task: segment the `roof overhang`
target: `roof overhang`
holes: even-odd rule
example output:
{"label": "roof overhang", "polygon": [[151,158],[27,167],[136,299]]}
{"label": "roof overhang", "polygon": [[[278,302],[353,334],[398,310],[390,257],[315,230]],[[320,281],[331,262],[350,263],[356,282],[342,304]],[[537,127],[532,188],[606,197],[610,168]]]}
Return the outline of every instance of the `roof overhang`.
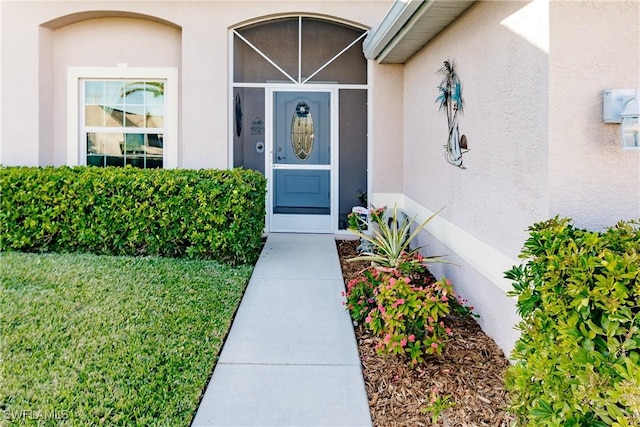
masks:
{"label": "roof overhang", "polygon": [[404,63],[473,4],[476,0],[395,0],[390,10],[380,24],[371,31],[364,42],[363,48],[365,56],[369,59],[374,59],[380,63]]}

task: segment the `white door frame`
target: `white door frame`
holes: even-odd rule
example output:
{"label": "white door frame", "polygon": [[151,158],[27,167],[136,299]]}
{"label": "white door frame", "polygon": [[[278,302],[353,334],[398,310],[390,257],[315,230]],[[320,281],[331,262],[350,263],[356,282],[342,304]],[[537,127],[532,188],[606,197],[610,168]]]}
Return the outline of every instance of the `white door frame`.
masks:
{"label": "white door frame", "polygon": [[[339,201],[338,192],[339,187],[338,166],[339,155],[338,150],[338,112],[338,101],[339,91],[337,85],[317,85],[307,84],[301,85],[276,84],[265,86],[265,113],[266,117],[265,124],[265,173],[267,180],[267,232],[334,233],[338,230],[338,205]],[[273,105],[275,92],[322,92],[330,94],[330,209],[330,215],[273,214],[274,195],[273,186],[275,185],[273,156],[274,146],[274,112]],[[305,167],[296,166],[301,170]]]}

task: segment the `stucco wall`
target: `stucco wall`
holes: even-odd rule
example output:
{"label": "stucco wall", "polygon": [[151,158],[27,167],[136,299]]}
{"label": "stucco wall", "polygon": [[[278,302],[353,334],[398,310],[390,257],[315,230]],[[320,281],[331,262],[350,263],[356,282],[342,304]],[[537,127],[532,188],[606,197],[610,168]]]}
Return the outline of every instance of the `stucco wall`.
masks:
{"label": "stucco wall", "polygon": [[[512,19],[532,20],[539,26],[538,33],[546,31],[546,19],[543,5],[533,7],[527,2],[484,2],[474,5],[452,25],[405,65],[405,119],[404,180],[405,194],[434,211],[444,207],[443,217],[514,259],[520,251],[528,224],[547,217],[548,133],[547,103],[548,99],[548,59],[544,40],[532,41],[513,31],[508,24]],[[447,58],[452,60],[462,83],[465,112],[459,118],[460,132],[468,137],[470,151],[463,156],[465,171],[444,161],[444,148],[448,132],[446,114],[435,102],[441,77],[435,73]]]}
{"label": "stucco wall", "polygon": [[[437,226],[438,239],[426,232],[419,243],[428,245],[425,251],[429,254],[445,255],[454,264],[431,266],[435,276],[449,276],[458,291],[474,305],[481,316],[478,323],[509,354],[519,334],[513,329],[518,320],[514,300],[504,295],[510,284],[503,280],[504,271],[516,263],[530,224],[548,217],[548,125],[548,8],[545,2],[489,1],[475,4],[405,64],[403,95],[404,128],[403,143],[403,197],[411,215],[424,215],[444,207]],[[446,59],[452,60],[462,83],[464,104],[464,112],[459,120],[460,132],[468,137],[470,151],[464,155],[464,170],[447,163],[444,158],[444,146],[447,140],[447,120],[444,110],[439,112],[436,100],[441,77],[436,73]]]}
{"label": "stucco wall", "polygon": [[442,258],[447,260],[449,264],[433,264],[429,268],[436,278],[446,277],[454,284],[456,291],[464,298],[468,300],[468,304],[474,307],[474,312],[481,316],[476,320],[486,334],[490,336],[503,351],[507,357],[511,354],[515,343],[521,334],[515,327],[521,320],[517,313],[514,298],[506,297],[505,289],[497,286],[477,269],[477,265],[472,264],[466,259],[453,251],[429,233],[422,233],[417,242],[419,246],[426,247],[425,251],[432,255],[446,255]]}
{"label": "stucco wall", "polygon": [[550,173],[550,213],[573,218],[578,226],[593,229],[599,229],[614,225],[620,219],[640,218],[640,151],[624,151],[620,146],[620,124],[605,124],[602,120],[602,90],[614,88],[640,88],[640,1],[603,2],[599,1],[567,2],[551,2],[550,11]]}
{"label": "stucco wall", "polygon": [[[126,18],[100,18],[87,20],[68,25],[51,32],[53,51],[52,69],[53,95],[52,99],[53,111],[53,120],[42,113],[40,122],[43,126],[53,122],[53,143],[49,144],[50,138],[41,134],[42,152],[40,163],[61,165],[66,163],[67,133],[67,66],[98,67],[107,67],[120,63],[125,63],[132,67],[180,67],[181,49],[181,37],[180,30],[174,27],[146,20]],[[41,49],[45,54],[47,49]]]}
{"label": "stucco wall", "polygon": [[[403,124],[403,65],[376,65],[370,64],[369,81],[371,86],[369,103],[370,125],[370,153],[369,157],[370,167],[373,172],[370,176],[371,184],[371,192],[376,193],[401,193],[403,189],[403,137],[404,133]],[[375,203],[375,199],[370,198],[369,201]]]}
{"label": "stucco wall", "polygon": [[[75,40],[75,36],[61,44],[57,42],[84,26],[89,26],[87,19],[100,17],[109,19],[138,18],[164,22],[144,24],[147,35],[156,34],[162,42],[168,39],[160,34],[180,31],[180,37],[170,36],[170,55],[161,61],[175,63],[175,41],[179,39],[180,93],[180,167],[199,168],[223,168],[229,166],[229,110],[231,103],[229,91],[229,29],[239,24],[263,17],[295,13],[332,17],[370,27],[381,20],[391,4],[390,0],[370,2],[356,1],[281,1],[275,2],[253,1],[86,1],[80,2],[58,1],[3,1],[0,26],[1,36],[2,87],[0,127],[1,162],[6,165],[37,165],[58,164],[66,158],[58,141],[66,137],[58,124],[66,110],[59,111],[57,92],[66,89],[58,87],[56,72],[74,55],[66,48],[75,44],[89,46],[96,42],[104,49],[96,49],[91,58],[91,64],[72,64],[86,66],[105,61],[114,67],[122,62],[139,67],[163,66],[155,56],[138,55],[131,60],[129,45],[112,45],[97,35],[116,23],[103,25],[90,35],[83,33],[87,40]],[[132,34],[114,34],[105,37],[118,39]],[[168,24],[171,30],[157,30]],[[55,50],[64,47],[58,57]]]}

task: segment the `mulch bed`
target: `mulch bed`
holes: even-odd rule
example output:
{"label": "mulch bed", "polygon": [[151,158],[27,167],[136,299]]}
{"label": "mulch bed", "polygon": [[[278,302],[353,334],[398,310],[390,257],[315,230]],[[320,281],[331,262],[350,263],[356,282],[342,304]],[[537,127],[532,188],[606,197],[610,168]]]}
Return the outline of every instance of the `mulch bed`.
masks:
{"label": "mulch bed", "polygon": [[[502,351],[493,340],[484,334],[473,318],[450,318],[446,322],[453,332],[440,358],[426,358],[424,363],[412,369],[408,367],[406,361],[398,356],[378,355],[374,349],[377,339],[361,325],[354,326],[362,363],[365,382],[373,424],[377,427],[412,426],[436,426],[459,427],[484,426],[507,427],[513,423],[513,418],[504,409],[507,403],[503,376],[508,363]],[[340,240],[337,245],[345,283],[361,274],[368,264],[361,262],[346,263],[347,259],[355,257],[358,241]],[[449,396],[454,405],[441,413],[436,422],[432,424],[432,413],[424,408],[429,407],[434,387],[440,397]]]}

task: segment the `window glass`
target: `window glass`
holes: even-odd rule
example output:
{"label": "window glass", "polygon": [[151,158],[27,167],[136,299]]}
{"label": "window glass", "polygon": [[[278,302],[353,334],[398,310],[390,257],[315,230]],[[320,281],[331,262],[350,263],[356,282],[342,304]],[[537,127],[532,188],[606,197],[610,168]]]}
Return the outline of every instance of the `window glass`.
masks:
{"label": "window glass", "polygon": [[163,167],[163,134],[155,134],[110,133],[91,132],[87,134],[87,165],[100,166],[120,166],[131,165],[135,167],[148,168],[154,168]]}
{"label": "window glass", "polygon": [[265,88],[254,88],[234,87],[234,96],[238,101],[234,109],[234,131],[233,135],[234,145],[234,167],[243,167],[259,171],[265,174]]}
{"label": "window glass", "polygon": [[[353,44],[361,35],[364,31],[337,24],[333,24],[314,19],[303,19],[302,24],[301,50],[302,54],[301,64],[303,77],[313,76],[310,81],[311,83],[334,82],[353,84],[367,84],[367,69],[366,60],[362,52],[362,39]],[[350,44],[352,47],[343,52]]]}
{"label": "window glass", "polygon": [[347,216],[351,213],[352,207],[361,205],[368,206],[359,199],[362,194],[366,197],[367,187],[367,91],[359,90],[341,89],[339,95],[340,120],[339,125],[339,136],[341,143],[339,147],[339,207],[340,229],[347,229]]}
{"label": "window glass", "polygon": [[309,18],[296,17],[269,21],[237,29],[234,38],[234,81],[241,83],[247,82],[258,83],[272,82],[303,83],[309,78],[311,83],[334,83],[367,84],[367,65],[362,50],[362,38],[365,30],[349,27],[338,23]]}
{"label": "window glass", "polygon": [[122,166],[129,165],[142,168],[163,167],[163,136],[165,120],[164,81],[114,80],[84,80],[84,132],[86,144],[86,164],[97,166]]}

